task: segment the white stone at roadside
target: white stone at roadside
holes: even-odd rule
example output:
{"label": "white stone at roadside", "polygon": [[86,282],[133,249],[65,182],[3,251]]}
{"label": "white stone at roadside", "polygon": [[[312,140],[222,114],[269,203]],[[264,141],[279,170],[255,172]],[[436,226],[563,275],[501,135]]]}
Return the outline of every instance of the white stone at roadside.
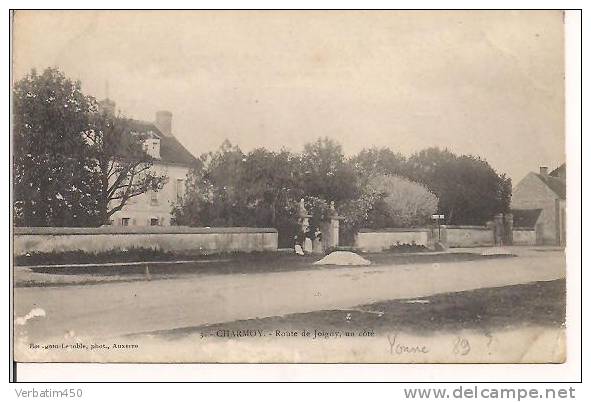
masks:
{"label": "white stone at roadside", "polygon": [[334,251],[326,256],[320,260],[314,263],[314,265],[348,265],[359,266],[370,265],[371,262],[355,253],[347,251]]}

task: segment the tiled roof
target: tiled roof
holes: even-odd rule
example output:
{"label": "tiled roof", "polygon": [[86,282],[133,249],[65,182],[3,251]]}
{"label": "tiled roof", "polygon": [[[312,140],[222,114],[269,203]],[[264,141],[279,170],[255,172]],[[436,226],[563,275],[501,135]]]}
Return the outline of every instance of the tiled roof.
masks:
{"label": "tiled roof", "polygon": [[547,175],[537,174],[538,177],[561,199],[566,200],[566,181],[558,177]]}
{"label": "tiled roof", "polygon": [[195,164],[198,160],[174,137],[161,137],[160,142],[160,149],[161,161],[171,163],[184,165],[191,166]]}
{"label": "tiled roof", "polygon": [[534,228],[542,210],[543,209],[512,209],[511,212],[513,215],[513,226],[516,227]]}
{"label": "tiled roof", "polygon": [[566,178],[566,164],[564,163],[562,164],[551,172],[549,174],[550,176],[562,178]]}
{"label": "tiled roof", "polygon": [[128,124],[131,130],[140,133],[146,133],[151,131],[160,137],[163,137],[163,135],[157,127],[153,123],[137,120],[132,119],[128,119],[126,123]]}

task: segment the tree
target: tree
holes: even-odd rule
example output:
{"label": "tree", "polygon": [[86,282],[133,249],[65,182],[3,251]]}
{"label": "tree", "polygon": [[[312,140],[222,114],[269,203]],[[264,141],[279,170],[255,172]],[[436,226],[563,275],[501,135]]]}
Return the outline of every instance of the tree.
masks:
{"label": "tree", "polygon": [[292,211],[289,203],[296,200],[303,195],[298,183],[300,159],[288,151],[273,152],[262,148],[257,148],[246,155],[241,175],[241,185],[247,196],[247,202],[250,207],[260,211],[257,215],[261,216],[256,223],[267,226],[276,226],[278,219],[283,218],[286,211]]}
{"label": "tree", "polygon": [[172,205],[171,215],[177,225],[192,226],[206,226],[202,217],[204,206],[209,200],[213,198],[213,185],[205,180],[205,170],[201,157],[195,167],[191,169],[187,175],[187,179],[185,183],[185,191],[182,198]]}
{"label": "tree", "polygon": [[234,146],[226,139],[217,152],[209,152],[201,157],[205,169],[204,176],[206,187],[210,187],[210,193],[206,203],[202,205],[204,214],[202,214],[203,221],[209,226],[254,226],[254,217],[247,212],[247,194],[244,190],[242,181],[244,164],[246,160],[245,155],[238,146]]}
{"label": "tree", "polygon": [[381,148],[373,147],[368,149],[364,149],[350,159],[350,164],[352,165],[360,180],[368,180],[372,177],[378,175],[404,175],[406,168],[406,159],[401,153],[394,153],[390,148]]}
{"label": "tree", "polygon": [[436,212],[438,204],[438,198],[424,186],[401,177],[388,175],[380,175],[372,178],[368,184],[369,190],[376,195],[376,199],[370,212],[367,220],[368,227],[375,229],[389,227],[417,227],[427,225],[430,220],[430,216]]}
{"label": "tree", "polygon": [[343,242],[351,243],[359,229],[363,228],[376,229],[391,227],[414,227],[428,224],[430,217],[437,209],[437,197],[420,184],[408,180],[402,177],[390,175],[374,175],[369,178],[363,186],[359,197],[343,203],[339,208],[339,212],[344,218],[342,222],[343,232]]}
{"label": "tree", "polygon": [[95,106],[93,99],[83,94],[79,83],[66,78],[58,69],[48,68],[40,75],[34,70],[16,83],[13,90],[14,186],[14,210],[15,224],[25,226],[85,226],[97,224],[96,178],[92,169],[92,156],[82,134],[90,129],[90,115]]}
{"label": "tree", "polygon": [[345,158],[341,145],[335,141],[325,137],[314,142],[306,144],[301,155],[301,169],[300,184],[309,212],[312,216],[310,224],[312,229],[322,220],[331,201],[335,201],[336,210],[345,217],[343,224],[343,233],[346,242],[352,237],[352,232],[358,227],[358,222],[362,220],[365,212],[364,208],[368,202],[363,193],[363,179],[355,170],[355,165]]}
{"label": "tree", "polygon": [[14,85],[14,154],[15,224],[27,226],[96,226],[108,222],[110,216],[123,208],[130,199],[151,190],[161,190],[166,178],[152,171],[153,160],[142,148],[144,137],[139,133],[134,134],[129,125],[129,120],[99,112],[99,108],[95,99],[83,94],[79,83],[69,79],[57,69],[48,68],[40,76],[34,70]]}
{"label": "tree", "polygon": [[338,203],[355,198],[359,195],[356,175],[351,164],[346,161],[341,145],[335,141],[326,137],[319,139],[313,143],[309,143],[304,146],[304,150],[301,156],[301,168],[303,173],[301,179],[303,192],[308,196],[312,196],[321,198],[327,201],[334,201]]}
{"label": "tree", "polygon": [[491,219],[497,213],[506,212],[509,208],[511,193],[511,180],[504,175],[499,176],[486,161],[476,156],[466,155],[458,156],[447,150],[441,150],[437,148],[430,148],[412,155],[408,161],[407,176],[412,180],[422,183],[439,198],[439,211],[445,215],[447,224],[471,224],[480,225]]}
{"label": "tree", "polygon": [[338,213],[343,216],[343,238],[351,238],[359,228],[408,227],[428,224],[430,215],[438,210],[446,215],[449,223],[480,224],[491,218],[494,213],[506,211],[509,207],[511,183],[504,175],[499,175],[482,159],[471,156],[457,156],[448,151],[432,148],[419,152],[408,159],[386,148],[369,148],[347,161],[339,144],[327,138],[322,138],[313,143],[306,144],[301,154],[293,154],[285,150],[273,152],[260,147],[247,154],[226,140],[219,150],[202,155],[199,166],[191,172],[185,196],[180,204],[175,206],[173,213],[179,224],[218,226],[246,225],[251,226],[273,226],[279,230],[280,244],[289,246],[297,226],[298,201],[303,198],[311,216],[312,227],[325,217],[331,201],[335,201]]}
{"label": "tree", "polygon": [[108,224],[112,215],[123,209],[131,199],[149,191],[160,191],[168,180],[166,174],[159,174],[153,169],[154,158],[146,152],[143,145],[147,137],[146,133],[134,132],[130,120],[123,117],[103,112],[94,114],[92,129],[84,133],[85,138],[91,149],[94,165],[93,173],[97,176],[98,187],[97,192],[97,206],[101,224]]}
{"label": "tree", "polygon": [[187,184],[186,198],[172,209],[176,221],[182,224],[231,226],[236,225],[285,227],[287,232],[293,231],[293,227],[297,222],[297,204],[300,198],[317,198],[326,203],[333,201],[341,202],[354,196],[357,190],[355,172],[345,159],[340,146],[335,142],[325,138],[311,144],[306,144],[304,151],[300,156],[285,150],[274,152],[260,147],[246,154],[226,140],[217,151],[202,155],[200,166],[192,172]]}
{"label": "tree", "polygon": [[195,226],[254,226],[254,217],[247,212],[247,194],[244,190],[242,174],[246,157],[239,147],[233,145],[226,139],[217,151],[205,153],[200,156],[198,165],[190,171],[186,186],[185,196],[178,205],[173,206],[173,215],[177,223]]}
{"label": "tree", "polygon": [[211,152],[201,156],[199,166],[192,170],[187,181],[185,196],[173,209],[173,214],[177,223],[191,225],[243,226],[276,227],[280,234],[280,244],[288,244],[297,223],[297,209],[296,200],[303,195],[297,179],[300,161],[298,156],[287,151],[273,152],[260,147],[246,154],[226,140],[216,152]]}

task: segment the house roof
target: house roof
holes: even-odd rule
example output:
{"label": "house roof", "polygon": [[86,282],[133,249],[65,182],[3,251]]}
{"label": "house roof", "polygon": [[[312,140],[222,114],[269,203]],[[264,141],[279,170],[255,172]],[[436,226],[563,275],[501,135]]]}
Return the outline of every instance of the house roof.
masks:
{"label": "house roof", "polygon": [[566,178],[566,164],[564,163],[562,164],[551,172],[549,174],[550,176],[562,178]]}
{"label": "house roof", "polygon": [[160,151],[161,161],[164,162],[185,165],[194,165],[198,160],[174,137],[161,137],[160,142]]}
{"label": "house roof", "polygon": [[543,209],[512,209],[511,212],[513,215],[513,227],[519,227],[534,228],[539,217]]}
{"label": "house roof", "polygon": [[130,120],[129,123],[132,130],[137,132],[146,133],[152,132],[160,138],[160,157],[159,162],[192,166],[198,161],[174,136],[165,136],[153,123],[137,120]]}
{"label": "house roof", "polygon": [[145,133],[152,132],[160,138],[164,136],[160,131],[153,123],[132,119],[127,119],[127,123],[132,131],[139,133]]}
{"label": "house roof", "polygon": [[541,180],[561,199],[566,199],[566,182],[563,178],[556,177],[549,175],[536,174],[540,180]]}

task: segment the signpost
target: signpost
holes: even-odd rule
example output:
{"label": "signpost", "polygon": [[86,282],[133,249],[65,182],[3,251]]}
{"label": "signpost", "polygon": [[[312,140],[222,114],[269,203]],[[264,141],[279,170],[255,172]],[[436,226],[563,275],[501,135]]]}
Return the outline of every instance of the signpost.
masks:
{"label": "signpost", "polygon": [[441,241],[441,237],[440,222],[446,217],[442,214],[434,214],[431,216],[432,220],[437,220],[438,230],[438,240],[439,242]]}

